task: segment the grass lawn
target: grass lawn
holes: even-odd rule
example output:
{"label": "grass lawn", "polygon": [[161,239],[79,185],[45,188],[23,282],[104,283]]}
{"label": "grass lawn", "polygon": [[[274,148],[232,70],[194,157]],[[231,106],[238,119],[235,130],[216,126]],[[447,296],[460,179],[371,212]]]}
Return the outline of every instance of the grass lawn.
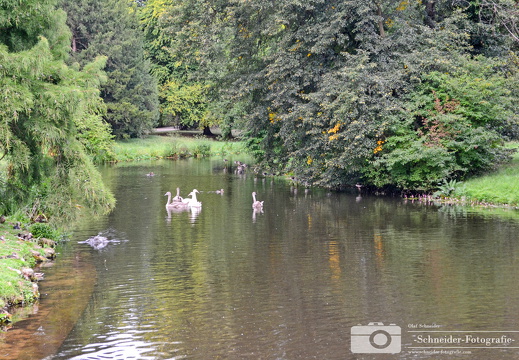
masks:
{"label": "grass lawn", "polygon": [[245,146],[242,142],[236,141],[219,141],[208,138],[152,135],[142,139],[133,139],[117,141],[114,148],[115,157],[116,161],[146,160],[168,158],[181,158],[211,156],[238,154],[245,152]]}
{"label": "grass lawn", "polygon": [[[514,154],[512,161],[508,164],[504,165],[496,171],[488,174],[471,179],[466,181],[457,189],[455,194],[459,196],[465,196],[466,199],[484,203],[505,204],[515,206],[519,206],[519,151]],[[519,142],[509,143],[509,147],[514,148],[519,150]]]}

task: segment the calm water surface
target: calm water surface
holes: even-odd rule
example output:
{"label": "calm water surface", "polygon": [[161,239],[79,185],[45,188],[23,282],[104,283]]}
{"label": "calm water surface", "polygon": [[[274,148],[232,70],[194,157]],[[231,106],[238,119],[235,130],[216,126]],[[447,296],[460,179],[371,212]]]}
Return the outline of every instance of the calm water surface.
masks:
{"label": "calm water surface", "polygon": [[[401,352],[381,358],[414,359],[517,359],[519,355],[519,270],[518,221],[480,215],[470,210],[405,202],[401,199],[331,193],[292,187],[283,180],[257,179],[251,174],[237,175],[221,160],[168,161],[103,168],[103,175],[118,197],[117,207],[113,213],[100,219],[86,219],[63,248],[55,267],[46,271],[47,280],[41,283],[43,296],[37,314],[17,324],[10,332],[21,331],[28,339],[22,352],[11,358],[85,359],[381,359],[380,355],[352,353],[352,343],[367,345],[370,350],[379,351],[372,344],[380,346],[380,338],[361,336],[351,327],[376,322],[394,326],[382,329],[393,335],[391,344],[381,350],[388,351],[401,340]],[[197,197],[203,204],[200,212],[167,213],[165,191],[175,192],[177,186],[185,197],[194,187],[202,192]],[[74,270],[83,277],[81,290],[66,298],[51,281],[53,274]],[[425,343],[423,338],[466,338],[468,334],[475,340],[505,336],[514,340],[499,349],[479,343],[445,344]],[[100,233],[113,241],[100,251],[78,242]],[[255,213],[251,207],[253,190],[265,202],[264,213]],[[58,307],[53,316],[37,316],[45,309],[52,314],[57,305],[70,309],[65,317]],[[8,335],[0,345],[7,350],[10,341]],[[372,326],[360,330],[369,333],[379,329]],[[58,332],[49,318],[62,325]],[[456,350],[439,347],[459,345]],[[441,350],[454,352],[450,354],[433,353]],[[442,333],[427,333],[423,330],[436,330]],[[397,335],[397,327],[401,327],[401,339]],[[145,177],[152,170],[157,176]],[[223,188],[223,195],[213,192]]]}

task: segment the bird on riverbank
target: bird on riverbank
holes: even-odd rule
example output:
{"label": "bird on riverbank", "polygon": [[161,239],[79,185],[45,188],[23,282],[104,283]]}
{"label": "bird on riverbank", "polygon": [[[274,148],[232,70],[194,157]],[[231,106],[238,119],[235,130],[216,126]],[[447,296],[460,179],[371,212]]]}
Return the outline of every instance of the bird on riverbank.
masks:
{"label": "bird on riverbank", "polygon": [[256,192],[254,192],[252,193],[253,201],[252,208],[255,209],[262,209],[264,201],[260,201],[256,200]]}

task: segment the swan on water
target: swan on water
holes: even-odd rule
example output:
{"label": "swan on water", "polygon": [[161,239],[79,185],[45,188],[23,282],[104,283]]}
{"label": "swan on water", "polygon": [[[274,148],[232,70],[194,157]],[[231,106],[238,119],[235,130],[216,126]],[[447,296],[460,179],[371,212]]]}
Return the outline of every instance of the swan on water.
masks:
{"label": "swan on water", "polygon": [[177,193],[175,197],[173,197],[172,201],[175,202],[183,202],[184,200],[180,195],[180,190],[177,186]]}
{"label": "swan on water", "polygon": [[252,208],[255,209],[259,209],[263,207],[263,205],[264,201],[260,201],[256,200],[256,192],[254,192],[252,193],[253,201]]}
{"label": "swan on water", "polygon": [[191,196],[191,199],[188,200],[187,205],[191,207],[201,207],[202,205],[202,203],[197,200],[196,193],[198,193],[200,192],[196,189],[195,189],[187,196]]}
{"label": "swan on water", "polygon": [[168,196],[168,199],[166,204],[166,208],[179,208],[187,206],[188,203],[187,202],[177,201],[171,201],[172,194],[168,191],[164,196]]}

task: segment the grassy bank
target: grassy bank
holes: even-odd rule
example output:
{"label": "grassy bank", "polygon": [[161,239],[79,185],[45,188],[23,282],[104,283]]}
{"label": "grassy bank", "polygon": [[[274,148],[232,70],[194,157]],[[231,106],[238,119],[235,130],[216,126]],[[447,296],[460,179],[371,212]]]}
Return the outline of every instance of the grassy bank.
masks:
{"label": "grassy bank", "polygon": [[155,159],[171,158],[175,159],[182,158],[194,157],[215,156],[219,155],[223,156],[244,153],[246,149],[242,142],[230,141],[218,141],[206,138],[171,136],[163,136],[154,135],[141,139],[134,139],[117,141],[114,150],[116,161],[150,160]]}
{"label": "grassy bank", "polygon": [[[468,180],[456,186],[453,195],[460,198],[465,198],[466,201],[487,204],[504,204],[512,206],[519,206],[519,151],[514,154],[512,161],[508,164],[504,165],[494,172]],[[519,149],[519,142],[509,143],[509,148]]]}
{"label": "grassy bank", "polygon": [[1,218],[4,222],[0,224],[0,325],[5,325],[11,321],[11,316],[9,312],[9,307],[30,304],[39,299],[38,282],[42,275],[32,270],[37,264],[54,258],[55,254],[54,250],[55,242],[49,238],[58,236],[56,231],[51,229],[47,224],[38,223],[24,226],[21,222],[12,220],[8,218]]}

